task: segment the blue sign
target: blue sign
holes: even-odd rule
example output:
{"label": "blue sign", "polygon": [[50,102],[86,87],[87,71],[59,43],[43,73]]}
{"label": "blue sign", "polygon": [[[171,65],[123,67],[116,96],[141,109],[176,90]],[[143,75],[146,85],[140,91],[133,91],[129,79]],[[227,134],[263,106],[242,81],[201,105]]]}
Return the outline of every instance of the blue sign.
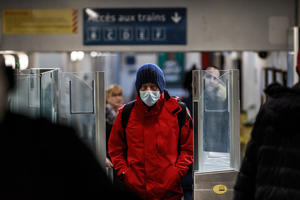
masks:
{"label": "blue sign", "polygon": [[145,8],[123,9],[113,9],[85,8],[83,11],[83,25],[84,45],[160,45],[164,44],[169,45],[182,45],[186,44],[186,25],[187,21],[186,12],[186,8]]}

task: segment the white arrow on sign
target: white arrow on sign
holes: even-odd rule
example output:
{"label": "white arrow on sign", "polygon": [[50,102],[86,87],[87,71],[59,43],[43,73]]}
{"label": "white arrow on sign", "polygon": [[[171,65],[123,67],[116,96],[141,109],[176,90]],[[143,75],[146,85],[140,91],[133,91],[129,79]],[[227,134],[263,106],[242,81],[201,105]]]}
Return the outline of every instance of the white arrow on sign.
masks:
{"label": "white arrow on sign", "polygon": [[176,23],[178,23],[181,19],[183,17],[179,16],[180,15],[176,12],[175,11],[174,16],[171,16],[171,19]]}

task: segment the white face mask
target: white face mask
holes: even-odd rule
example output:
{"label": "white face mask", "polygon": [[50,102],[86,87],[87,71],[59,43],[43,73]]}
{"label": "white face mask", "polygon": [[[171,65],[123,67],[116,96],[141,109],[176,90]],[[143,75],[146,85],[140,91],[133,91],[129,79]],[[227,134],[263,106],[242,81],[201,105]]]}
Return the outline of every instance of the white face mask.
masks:
{"label": "white face mask", "polygon": [[145,104],[150,107],[154,105],[158,100],[160,97],[160,91],[139,91],[140,93],[140,97]]}

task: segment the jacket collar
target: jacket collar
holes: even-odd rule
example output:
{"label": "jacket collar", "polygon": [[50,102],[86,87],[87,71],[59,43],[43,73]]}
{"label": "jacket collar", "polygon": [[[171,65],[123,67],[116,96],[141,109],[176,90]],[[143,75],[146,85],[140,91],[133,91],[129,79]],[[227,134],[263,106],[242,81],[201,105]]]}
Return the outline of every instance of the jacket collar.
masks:
{"label": "jacket collar", "polygon": [[168,92],[168,91],[165,90],[165,97],[166,101],[165,106],[168,111],[173,114],[175,114],[179,113],[182,109],[180,105],[179,106],[178,101],[181,98],[177,97],[171,97]]}

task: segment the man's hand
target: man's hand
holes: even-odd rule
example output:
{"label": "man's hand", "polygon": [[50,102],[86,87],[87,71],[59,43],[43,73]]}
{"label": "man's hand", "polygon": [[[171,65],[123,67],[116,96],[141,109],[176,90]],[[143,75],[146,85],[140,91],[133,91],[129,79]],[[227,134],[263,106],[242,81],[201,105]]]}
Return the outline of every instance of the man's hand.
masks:
{"label": "man's hand", "polygon": [[226,87],[221,84],[219,84],[218,87],[217,94],[216,92],[217,97],[223,101],[227,100],[226,99]]}
{"label": "man's hand", "polygon": [[105,163],[107,168],[113,168],[113,165],[109,158],[106,158],[106,162]]}

